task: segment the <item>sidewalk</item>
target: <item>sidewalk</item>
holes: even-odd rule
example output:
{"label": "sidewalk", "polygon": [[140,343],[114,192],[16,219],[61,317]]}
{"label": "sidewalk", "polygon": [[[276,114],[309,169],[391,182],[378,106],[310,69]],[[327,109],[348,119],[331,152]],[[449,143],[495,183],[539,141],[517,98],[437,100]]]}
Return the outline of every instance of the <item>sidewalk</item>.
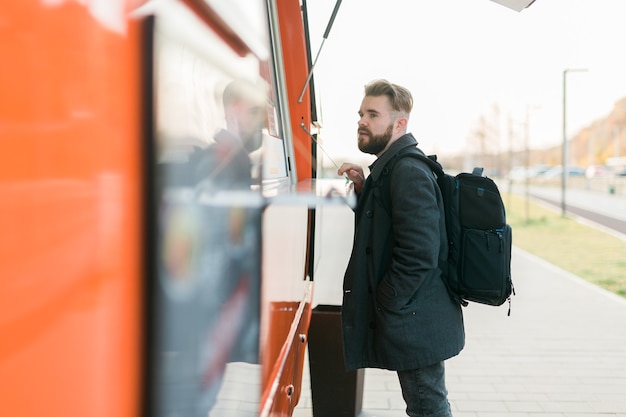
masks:
{"label": "sidewalk", "polygon": [[[447,384],[454,417],[626,417],[626,300],[607,292],[514,247],[512,264],[513,280],[517,295],[513,297],[511,317],[507,317],[508,306],[490,307],[473,303],[465,309],[466,347],[460,356],[447,361]],[[365,372],[363,408],[360,417],[404,417],[404,405],[395,373],[388,371],[369,369]],[[294,413],[294,417],[312,417],[310,386],[306,368],[301,401]]]}

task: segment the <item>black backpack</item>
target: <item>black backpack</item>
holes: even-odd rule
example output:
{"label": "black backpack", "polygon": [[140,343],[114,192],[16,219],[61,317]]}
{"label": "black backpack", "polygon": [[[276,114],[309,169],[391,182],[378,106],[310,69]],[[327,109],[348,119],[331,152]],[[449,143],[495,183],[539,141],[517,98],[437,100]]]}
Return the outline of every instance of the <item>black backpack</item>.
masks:
{"label": "black backpack", "polygon": [[510,315],[511,295],[515,294],[512,282],[510,265],[512,240],[512,229],[506,222],[505,208],[497,186],[493,180],[482,175],[483,168],[474,168],[473,173],[463,173],[453,176],[444,172],[435,155],[425,156],[414,148],[408,148],[413,151],[400,153],[387,164],[389,174],[400,157],[408,156],[415,157],[425,162],[435,174],[443,197],[448,246],[447,262],[441,266],[445,283],[452,298],[464,306],[468,306],[468,301],[495,306],[501,306],[505,301],[509,302],[508,316]]}

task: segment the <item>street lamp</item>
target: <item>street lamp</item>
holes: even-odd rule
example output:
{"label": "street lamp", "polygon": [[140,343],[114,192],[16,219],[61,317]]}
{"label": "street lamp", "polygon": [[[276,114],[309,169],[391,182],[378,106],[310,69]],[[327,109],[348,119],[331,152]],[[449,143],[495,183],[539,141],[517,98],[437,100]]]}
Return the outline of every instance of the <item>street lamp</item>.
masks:
{"label": "street lamp", "polygon": [[588,69],[565,69],[563,72],[563,88],[562,97],[563,101],[562,128],[563,143],[562,144],[562,170],[561,193],[561,202],[562,216],[565,216],[566,210],[566,195],[567,173],[567,145],[566,122],[566,76],[568,72],[586,72]]}
{"label": "street lamp", "polygon": [[532,106],[528,104],[526,106],[525,121],[524,125],[525,131],[524,145],[525,163],[526,170],[525,175],[525,213],[526,223],[530,222],[529,221],[529,210],[530,193],[529,189],[530,175],[530,146],[529,142],[530,132],[530,110],[535,110],[541,107],[537,105]]}

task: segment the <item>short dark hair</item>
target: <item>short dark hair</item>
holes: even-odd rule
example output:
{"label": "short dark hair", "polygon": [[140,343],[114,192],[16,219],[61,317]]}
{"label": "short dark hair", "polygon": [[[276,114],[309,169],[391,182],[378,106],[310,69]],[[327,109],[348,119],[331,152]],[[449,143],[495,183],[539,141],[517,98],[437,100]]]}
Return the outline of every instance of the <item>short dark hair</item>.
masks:
{"label": "short dark hair", "polygon": [[256,104],[262,104],[266,99],[264,92],[259,86],[246,79],[237,79],[232,81],[225,87],[222,98],[224,106],[226,107],[235,102],[241,99],[244,99]]}
{"label": "short dark hair", "polygon": [[406,117],[408,117],[413,107],[413,99],[409,90],[401,86],[392,83],[384,79],[377,79],[379,80],[374,80],[365,85],[365,96],[380,96],[384,95],[388,97],[393,111],[404,113]]}

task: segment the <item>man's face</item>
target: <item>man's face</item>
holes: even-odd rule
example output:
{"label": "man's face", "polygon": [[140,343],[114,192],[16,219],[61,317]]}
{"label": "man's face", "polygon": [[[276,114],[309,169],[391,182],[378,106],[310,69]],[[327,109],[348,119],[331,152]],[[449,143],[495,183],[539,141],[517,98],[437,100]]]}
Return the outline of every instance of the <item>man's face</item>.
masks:
{"label": "man's face", "polygon": [[394,121],[392,118],[389,100],[385,95],[381,96],[366,96],[363,100],[359,112],[360,120],[359,118],[357,135],[359,148],[362,152],[377,155],[381,153],[387,146],[392,136]]}
{"label": "man's face", "polygon": [[241,100],[235,105],[236,112],[236,116],[234,121],[237,131],[236,133],[242,141],[244,147],[249,153],[257,149],[261,146],[262,138],[262,129],[264,125],[265,117],[265,110],[263,105],[249,102],[250,101]]}

